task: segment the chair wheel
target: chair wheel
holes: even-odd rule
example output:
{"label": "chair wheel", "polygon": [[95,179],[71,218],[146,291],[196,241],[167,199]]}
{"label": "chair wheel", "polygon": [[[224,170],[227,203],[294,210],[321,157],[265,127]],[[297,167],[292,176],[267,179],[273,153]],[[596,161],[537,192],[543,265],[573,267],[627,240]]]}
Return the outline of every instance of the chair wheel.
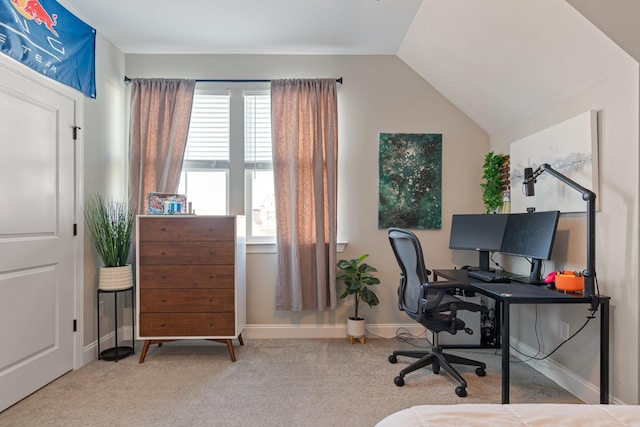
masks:
{"label": "chair wheel", "polygon": [[479,377],[483,377],[486,376],[486,372],[484,368],[478,367],[475,372]]}
{"label": "chair wheel", "polygon": [[396,386],[400,387],[404,385],[404,380],[402,376],[398,376],[394,378],[394,382]]}
{"label": "chair wheel", "polygon": [[432,370],[434,374],[439,374],[440,370],[440,368],[435,366],[433,366]]}
{"label": "chair wheel", "polygon": [[388,361],[393,364],[397,363],[397,357],[395,355],[391,355],[388,357]]}
{"label": "chair wheel", "polygon": [[458,397],[466,397],[467,395],[466,388],[459,386],[457,388],[456,386],[455,392]]}

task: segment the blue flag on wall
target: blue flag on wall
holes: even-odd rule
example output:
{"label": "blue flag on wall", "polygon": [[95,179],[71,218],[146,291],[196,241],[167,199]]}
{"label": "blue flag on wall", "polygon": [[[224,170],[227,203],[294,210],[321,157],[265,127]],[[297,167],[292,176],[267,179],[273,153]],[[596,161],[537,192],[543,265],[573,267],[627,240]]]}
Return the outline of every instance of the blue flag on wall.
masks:
{"label": "blue flag on wall", "polygon": [[96,98],[95,77],[95,30],[75,16],[54,0],[0,0],[0,51],[42,74],[80,91],[90,98]]}

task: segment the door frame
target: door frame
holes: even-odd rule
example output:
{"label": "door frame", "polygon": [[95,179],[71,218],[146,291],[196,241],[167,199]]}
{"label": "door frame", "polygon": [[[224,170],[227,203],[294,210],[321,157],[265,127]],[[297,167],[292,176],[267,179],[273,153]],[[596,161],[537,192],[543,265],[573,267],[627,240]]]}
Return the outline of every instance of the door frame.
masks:
{"label": "door frame", "polygon": [[83,284],[84,264],[83,250],[84,246],[84,202],[83,198],[84,190],[83,182],[84,172],[84,139],[82,130],[84,123],[84,95],[78,91],[42,75],[22,64],[0,53],[0,66],[5,68],[48,89],[73,100],[75,105],[74,117],[76,126],[80,128],[77,134],[77,138],[74,143],[74,164],[75,168],[74,177],[74,221],[77,230],[73,247],[74,254],[73,295],[74,318],[76,322],[76,330],[73,337],[73,369],[76,370],[82,367],[85,363],[83,353],[84,341],[84,288]]}

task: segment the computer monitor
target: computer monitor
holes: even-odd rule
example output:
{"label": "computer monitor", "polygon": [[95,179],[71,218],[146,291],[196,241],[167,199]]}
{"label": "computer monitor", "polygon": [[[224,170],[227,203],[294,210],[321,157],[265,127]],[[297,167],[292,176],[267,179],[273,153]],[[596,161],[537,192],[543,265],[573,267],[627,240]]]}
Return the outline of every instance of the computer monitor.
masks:
{"label": "computer monitor", "polygon": [[478,270],[490,271],[489,260],[489,252],[500,251],[508,215],[504,214],[453,214],[452,221],[449,249],[470,250],[479,251],[479,261]]}
{"label": "computer monitor", "polygon": [[531,258],[532,265],[530,275],[522,278],[514,278],[514,280],[529,283],[543,283],[541,275],[542,260],[550,260],[560,212],[556,211],[537,212],[509,214],[506,225],[500,253],[504,254]]}

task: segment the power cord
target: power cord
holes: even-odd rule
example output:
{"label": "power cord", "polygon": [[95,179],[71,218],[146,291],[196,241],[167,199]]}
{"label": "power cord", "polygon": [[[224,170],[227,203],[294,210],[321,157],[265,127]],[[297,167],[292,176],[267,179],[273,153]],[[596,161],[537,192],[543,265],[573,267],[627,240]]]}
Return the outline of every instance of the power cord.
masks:
{"label": "power cord", "polygon": [[591,319],[595,318],[594,314],[597,312],[593,309],[584,324],[573,334],[568,338],[562,342],[553,350],[548,354],[542,357],[529,356],[517,349],[510,345],[510,348],[522,355],[530,358],[525,361],[517,361],[520,362],[526,362],[530,360],[545,360],[553,354],[560,348],[569,341],[575,337],[579,333],[584,329]]}
{"label": "power cord", "polygon": [[[396,335],[395,337],[396,341],[406,343],[411,345],[417,348],[426,348],[424,349],[430,348],[433,346],[432,342],[427,338],[426,327],[424,332],[418,335],[414,335],[410,333],[408,329],[404,328],[398,328],[396,331]],[[427,346],[419,345],[412,342],[415,339],[422,337],[423,335],[425,339],[429,345]]]}
{"label": "power cord", "polygon": [[[522,363],[527,362],[531,360],[536,360],[540,361],[548,358],[564,345],[580,333],[595,316],[597,309],[590,310],[590,314],[586,317],[586,321],[584,323],[579,329],[566,339],[554,348],[551,352],[546,355],[542,357],[537,357],[540,353],[541,350],[540,339],[537,328],[538,306],[536,303],[536,317],[535,324],[536,336],[538,344],[538,351],[534,356],[528,355],[521,351],[510,345],[510,348],[522,355],[528,358],[527,360],[517,361],[513,363]],[[596,278],[596,288],[598,288],[598,283]],[[599,295],[599,290],[597,291],[598,295]]]}
{"label": "power cord", "polygon": [[495,252],[490,252],[490,259],[493,264],[494,264],[504,272],[506,271],[505,268],[496,261],[495,261],[493,257],[494,257]]}
{"label": "power cord", "polygon": [[386,337],[376,334],[372,332],[367,328],[365,328],[366,334],[368,336],[372,336],[378,338],[386,338]]}

